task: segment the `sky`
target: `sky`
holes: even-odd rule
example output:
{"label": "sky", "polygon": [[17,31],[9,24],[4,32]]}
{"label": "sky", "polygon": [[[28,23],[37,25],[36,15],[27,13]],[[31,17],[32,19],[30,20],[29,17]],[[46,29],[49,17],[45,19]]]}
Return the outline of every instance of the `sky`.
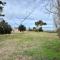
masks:
{"label": "sky", "polygon": [[[52,14],[48,14],[47,11],[46,12],[45,5],[47,4],[47,0],[5,0],[6,1],[6,5],[4,6],[4,14],[5,14],[5,17],[4,18],[10,25],[12,25],[13,27],[18,27],[20,24],[24,24],[28,29],[30,26],[31,28],[35,26],[34,22],[35,23],[35,21],[37,21],[37,20],[42,20],[48,24],[46,26],[43,26],[43,28],[44,30],[53,30],[55,27],[54,27],[53,17],[52,17]],[[49,6],[47,6],[49,8]],[[26,17],[27,17],[27,18]],[[25,18],[26,18],[26,19]],[[24,20],[25,19],[25,20]],[[22,22],[23,21],[23,22]]]}

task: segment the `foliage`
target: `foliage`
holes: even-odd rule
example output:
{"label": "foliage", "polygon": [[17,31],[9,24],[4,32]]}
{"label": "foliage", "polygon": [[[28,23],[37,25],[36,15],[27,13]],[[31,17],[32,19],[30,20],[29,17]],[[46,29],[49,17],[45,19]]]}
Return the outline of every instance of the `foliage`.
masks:
{"label": "foliage", "polygon": [[25,26],[21,24],[22,25],[19,25],[18,29],[21,33],[21,31],[26,31],[26,27]]}
{"label": "foliage", "polygon": [[38,26],[47,25],[46,23],[41,20],[38,21],[34,23],[36,24],[34,25]]}
{"label": "foliage", "polygon": [[33,31],[37,30],[36,29],[36,27],[33,27]]}
{"label": "foliage", "polygon": [[7,3],[5,2],[0,1],[0,4],[5,5]]}
{"label": "foliage", "polygon": [[5,20],[2,20],[0,23],[0,34],[10,34],[12,30],[11,26],[7,23],[6,24]]}
{"label": "foliage", "polygon": [[40,20],[36,22],[35,21],[35,25],[38,27],[39,26],[41,27],[36,30],[38,31],[43,31],[42,26],[43,25],[48,25],[46,23],[41,20]]}
{"label": "foliage", "polygon": [[38,30],[39,32],[42,31],[43,33],[43,30],[41,26]]}

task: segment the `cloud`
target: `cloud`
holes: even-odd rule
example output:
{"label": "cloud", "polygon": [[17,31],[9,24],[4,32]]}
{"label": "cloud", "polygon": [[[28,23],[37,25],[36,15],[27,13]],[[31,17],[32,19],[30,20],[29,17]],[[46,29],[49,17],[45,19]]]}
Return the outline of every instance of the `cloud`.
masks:
{"label": "cloud", "polygon": [[[39,20],[39,19],[44,20],[44,21],[49,22],[47,20],[49,20],[50,21],[50,19],[52,19],[51,15],[50,17],[48,17],[49,16],[48,14],[44,13],[45,9],[43,7],[45,2],[46,3],[46,1],[48,1],[48,0],[6,0],[6,2],[7,3],[6,6],[4,8],[5,17],[4,17],[6,19],[6,21],[8,21],[10,24],[14,26],[19,25],[22,19],[23,20],[24,18],[30,14],[30,16],[26,19],[26,21],[24,21],[24,23],[26,26],[34,26],[34,21]],[[32,12],[32,13],[31,12]],[[31,13],[31,14],[30,13]],[[32,21],[33,20],[33,21]],[[50,22],[49,23],[50,23]]]}

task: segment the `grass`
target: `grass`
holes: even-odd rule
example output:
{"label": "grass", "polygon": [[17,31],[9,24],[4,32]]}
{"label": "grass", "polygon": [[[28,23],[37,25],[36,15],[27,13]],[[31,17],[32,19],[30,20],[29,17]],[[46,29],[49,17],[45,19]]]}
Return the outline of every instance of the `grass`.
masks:
{"label": "grass", "polygon": [[23,32],[19,33],[12,33],[10,36],[9,34],[5,35],[0,35],[0,60],[60,60],[60,41],[56,33],[52,33],[42,32]]}

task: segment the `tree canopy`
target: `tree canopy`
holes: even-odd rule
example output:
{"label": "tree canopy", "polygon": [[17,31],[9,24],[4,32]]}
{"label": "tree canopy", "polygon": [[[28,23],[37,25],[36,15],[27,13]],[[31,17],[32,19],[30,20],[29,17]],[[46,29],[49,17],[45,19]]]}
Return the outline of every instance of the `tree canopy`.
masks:
{"label": "tree canopy", "polygon": [[25,26],[21,24],[22,25],[19,25],[18,29],[21,33],[21,31],[25,31],[26,29],[26,27]]}
{"label": "tree canopy", "polygon": [[46,23],[41,20],[38,21],[34,23],[36,24],[34,25],[38,26],[47,25]]}
{"label": "tree canopy", "polygon": [[46,23],[41,20],[40,20],[36,22],[35,23],[35,24],[37,27],[40,26],[37,30],[38,31],[43,31],[42,27],[43,25],[47,25],[47,23]]}
{"label": "tree canopy", "polygon": [[10,34],[12,30],[11,26],[6,22],[4,21],[6,20],[2,20],[0,23],[0,34]]}

